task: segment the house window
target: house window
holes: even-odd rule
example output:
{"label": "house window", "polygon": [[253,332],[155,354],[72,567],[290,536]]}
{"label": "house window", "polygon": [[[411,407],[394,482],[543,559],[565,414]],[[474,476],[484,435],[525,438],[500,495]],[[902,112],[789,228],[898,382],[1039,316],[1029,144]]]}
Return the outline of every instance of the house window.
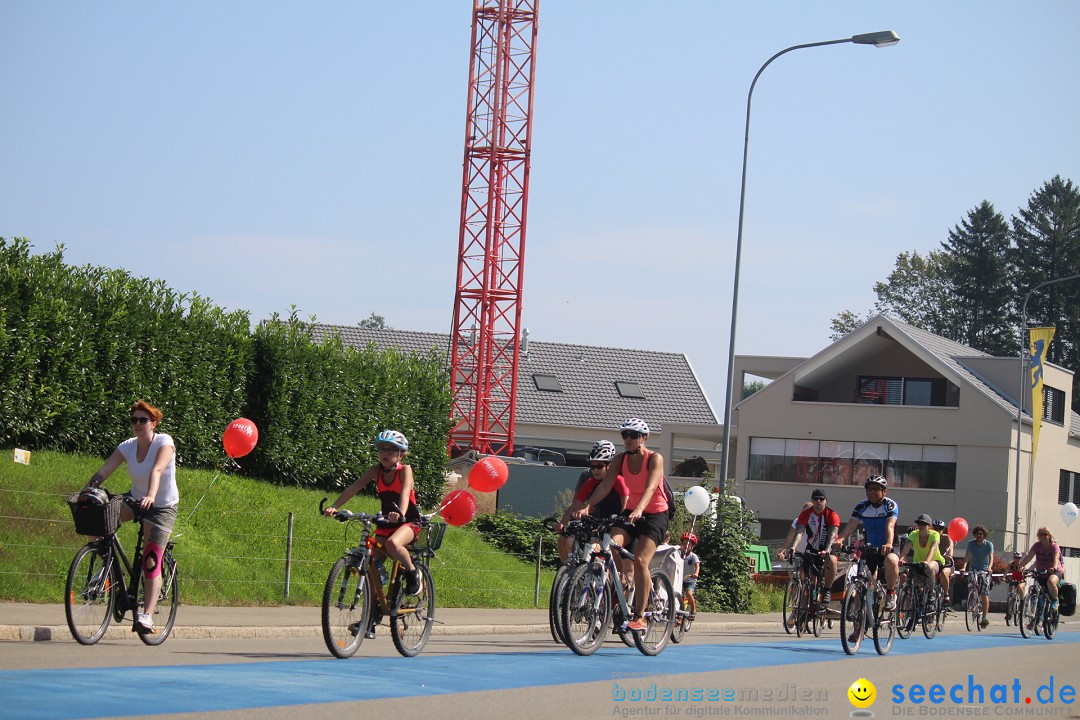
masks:
{"label": "house window", "polygon": [[1059,475],[1059,487],[1058,504],[1064,504],[1070,502],[1080,504],[1080,473],[1072,472],[1062,469]]}
{"label": "house window", "polygon": [[1065,395],[1064,391],[1045,385],[1043,387],[1043,420],[1063,425],[1065,414]]}
{"label": "house window", "polygon": [[549,374],[533,374],[533,379],[537,390],[547,392],[563,392],[562,388],[557,376]]}
{"label": "house window", "polygon": [[620,397],[636,399],[646,399],[640,387],[639,383],[628,381],[616,381],[615,384]]}
{"label": "house window", "polygon": [[856,399],[857,403],[920,406],[946,406],[947,381],[940,378],[916,378],[869,376],[859,376],[857,380]]}
{"label": "house window", "polygon": [[862,486],[870,476],[884,475],[892,488],[955,489],[957,453],[955,446],[870,443],[843,441],[810,441],[801,439],[759,438],[751,438],[748,479],[761,481]]}

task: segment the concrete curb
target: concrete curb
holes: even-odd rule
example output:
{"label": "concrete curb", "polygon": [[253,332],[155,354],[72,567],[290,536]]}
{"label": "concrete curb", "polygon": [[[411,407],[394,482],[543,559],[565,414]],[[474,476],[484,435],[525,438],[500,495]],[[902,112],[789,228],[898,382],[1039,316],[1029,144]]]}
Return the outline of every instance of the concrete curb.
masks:
{"label": "concrete curb", "polygon": [[[188,626],[176,625],[169,638],[184,639],[264,639],[287,638],[322,638],[321,627],[316,625],[294,626]],[[456,625],[440,624],[437,619],[432,629],[432,635],[450,636],[475,635],[547,634],[550,630],[548,624],[518,624]],[[0,642],[74,642],[67,626],[0,625]],[[692,627],[701,630],[732,631],[738,630],[779,629],[776,622],[699,622]],[[130,624],[119,625],[111,624],[103,639],[139,641],[136,635],[130,628]],[[383,624],[382,631],[388,633],[389,629]]]}

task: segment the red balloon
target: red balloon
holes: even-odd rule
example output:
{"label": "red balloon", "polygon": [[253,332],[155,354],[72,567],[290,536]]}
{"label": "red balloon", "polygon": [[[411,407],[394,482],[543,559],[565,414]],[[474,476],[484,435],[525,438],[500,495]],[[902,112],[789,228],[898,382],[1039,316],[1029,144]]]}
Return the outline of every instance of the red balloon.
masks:
{"label": "red balloon", "polygon": [[969,528],[967,521],[964,518],[956,517],[949,523],[947,533],[954,543],[958,543],[967,536]]}
{"label": "red balloon", "polygon": [[450,525],[457,527],[465,525],[473,519],[477,512],[477,503],[473,495],[466,490],[455,490],[445,495],[440,505],[440,513],[444,520]]}
{"label": "red balloon", "polygon": [[234,459],[247,455],[254,449],[258,441],[258,429],[253,422],[245,418],[238,418],[230,423],[223,434],[223,445],[226,453]]}
{"label": "red balloon", "polygon": [[473,466],[469,473],[468,482],[473,489],[479,492],[489,492],[497,490],[504,485],[508,477],[508,468],[506,464],[500,457],[489,456],[482,459]]}

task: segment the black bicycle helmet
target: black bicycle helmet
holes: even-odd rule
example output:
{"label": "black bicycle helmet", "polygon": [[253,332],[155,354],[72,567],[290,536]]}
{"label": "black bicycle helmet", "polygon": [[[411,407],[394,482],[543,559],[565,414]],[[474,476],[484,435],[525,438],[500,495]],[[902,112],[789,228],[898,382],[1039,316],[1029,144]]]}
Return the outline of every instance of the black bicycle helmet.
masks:
{"label": "black bicycle helmet", "polygon": [[109,496],[106,491],[98,487],[89,487],[83,489],[80,493],[78,499],[79,505],[85,507],[103,507],[109,503]]}

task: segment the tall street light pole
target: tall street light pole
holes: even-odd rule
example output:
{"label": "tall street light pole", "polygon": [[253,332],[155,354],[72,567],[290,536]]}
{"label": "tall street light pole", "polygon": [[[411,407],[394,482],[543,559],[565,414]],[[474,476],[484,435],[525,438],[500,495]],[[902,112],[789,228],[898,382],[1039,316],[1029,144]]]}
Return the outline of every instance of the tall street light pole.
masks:
{"label": "tall street light pole", "polygon": [[758,70],[751,83],[747,98],[746,114],[736,253],[732,302],[727,375],[727,392],[724,412],[722,450],[721,458],[722,488],[728,477],[731,413],[734,402],[732,395],[735,391],[733,387],[733,368],[742,244],[751,104],[754,89],[759,78],[765,69],[777,58],[789,52],[800,49],[847,43],[885,47],[897,44],[901,40],[893,30],[856,35],[849,38],[791,46],[770,57]]}
{"label": "tall street light pole", "polygon": [[1018,551],[1020,515],[1019,505],[1020,485],[1022,418],[1023,403],[1026,395],[1030,390],[1030,381],[1025,371],[1029,353],[1026,342],[1027,324],[1027,317],[1026,310],[1028,302],[1034,293],[1043,287],[1080,278],[1080,273],[1070,276],[1046,281],[1034,287],[1026,294],[1022,307],[1022,319],[1020,329],[1020,383],[1017,401],[1015,463],[1014,494],[1014,515],[1013,552]]}

